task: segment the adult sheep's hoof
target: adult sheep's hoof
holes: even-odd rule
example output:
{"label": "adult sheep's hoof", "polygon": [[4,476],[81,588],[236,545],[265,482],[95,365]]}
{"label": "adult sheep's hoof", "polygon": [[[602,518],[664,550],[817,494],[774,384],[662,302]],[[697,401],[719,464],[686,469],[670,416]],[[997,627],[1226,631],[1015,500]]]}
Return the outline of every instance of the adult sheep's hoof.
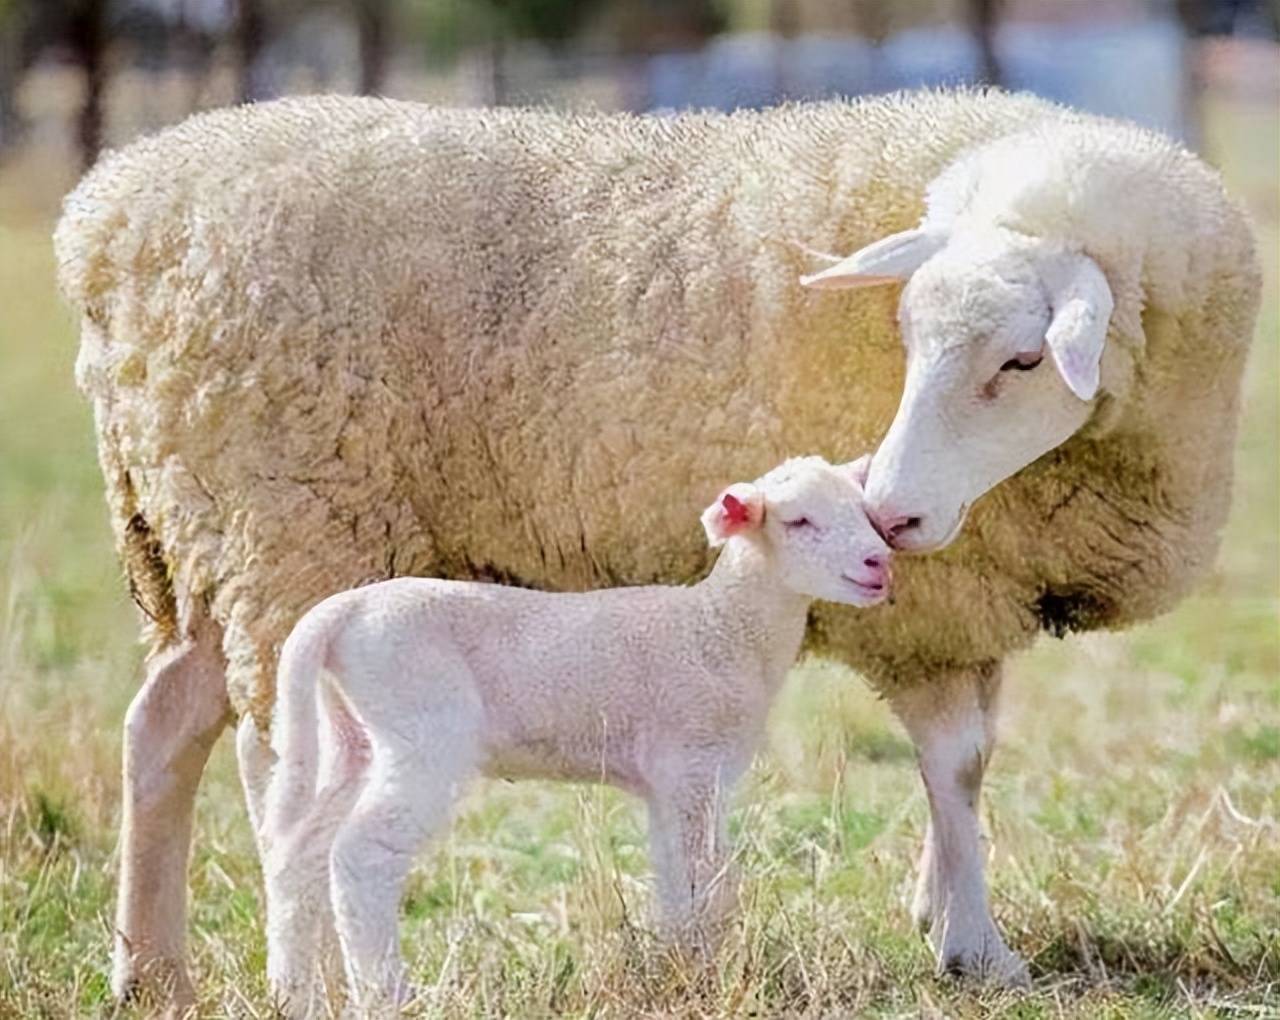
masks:
{"label": "adult sheep's hoof", "polygon": [[979,945],[964,947],[944,947],[939,959],[938,974],[980,982],[1000,987],[1023,989],[1030,988],[1031,982],[1028,968],[1025,962],[1005,945],[998,935],[993,932],[982,939]]}
{"label": "adult sheep's hoof", "polygon": [[155,1020],[186,1020],[197,1015],[197,1005],[193,987],[181,962],[162,959],[154,959],[144,962],[131,959],[118,962],[112,983],[116,1001],[123,1008],[142,1011],[139,1014]]}
{"label": "adult sheep's hoof", "polygon": [[140,986],[135,984],[125,989],[123,994],[115,996],[119,1008],[151,1020],[194,1020],[200,1014],[194,998],[188,999],[166,998],[140,991]]}

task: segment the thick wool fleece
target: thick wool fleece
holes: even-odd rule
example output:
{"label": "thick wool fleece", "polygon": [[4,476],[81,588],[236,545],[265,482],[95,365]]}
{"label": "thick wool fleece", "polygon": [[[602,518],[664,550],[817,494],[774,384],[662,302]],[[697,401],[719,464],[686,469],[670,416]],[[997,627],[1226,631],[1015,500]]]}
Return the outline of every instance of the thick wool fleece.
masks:
{"label": "thick wool fleece", "polygon": [[721,486],[806,449],[844,460],[873,447],[890,422],[901,390],[903,357],[894,316],[898,287],[829,294],[801,289],[796,277],[819,266],[807,248],[845,253],[919,220],[928,186],[966,151],[1021,134],[1027,147],[965,192],[973,211],[1023,231],[1052,233],[1097,258],[1118,300],[1109,341],[1141,350],[1130,385],[1100,398],[1092,425],[978,502],[961,538],[941,554],[901,562],[895,604],[855,613],[835,606],[816,609],[810,640],[886,685],[997,658],[1049,631],[1122,625],[1167,608],[1210,563],[1227,507],[1239,382],[1257,305],[1258,273],[1247,226],[1209,169],[1169,141],[1129,126],[1072,113],[1031,97],[988,93],[922,93],[727,115],[571,116],[539,111],[460,111],[365,99],[295,99],[203,115],[105,158],[69,198],[55,238],[63,290],[82,318],[78,380],[93,402],[113,525],[154,646],[185,628],[204,606],[223,627],[233,705],[267,718],[277,653],[293,622],[325,594],[399,573],[490,579],[551,589],[690,580],[705,571],[709,556],[690,519]]}

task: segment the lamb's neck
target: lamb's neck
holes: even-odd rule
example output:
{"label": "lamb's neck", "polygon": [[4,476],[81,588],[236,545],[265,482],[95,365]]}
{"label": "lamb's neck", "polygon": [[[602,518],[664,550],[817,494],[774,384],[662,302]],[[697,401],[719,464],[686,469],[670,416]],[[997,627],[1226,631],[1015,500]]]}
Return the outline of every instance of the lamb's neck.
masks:
{"label": "lamb's neck", "polygon": [[759,542],[741,536],[728,540],[711,573],[698,587],[700,595],[711,613],[734,621],[733,632],[745,638],[747,646],[742,651],[760,659],[766,671],[765,679],[772,693],[780,684],[799,653],[805,630],[811,598],[797,593],[783,584],[772,558]]}

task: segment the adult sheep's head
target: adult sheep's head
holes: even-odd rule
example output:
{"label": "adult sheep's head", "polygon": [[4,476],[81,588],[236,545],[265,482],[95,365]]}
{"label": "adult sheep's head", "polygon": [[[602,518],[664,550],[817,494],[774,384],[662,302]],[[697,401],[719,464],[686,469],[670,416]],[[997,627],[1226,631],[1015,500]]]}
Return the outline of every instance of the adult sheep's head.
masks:
{"label": "adult sheep's head", "polygon": [[886,237],[801,282],[812,287],[841,290],[907,280],[899,305],[899,322],[907,357],[906,385],[894,421],[873,459],[866,488],[867,510],[893,547],[920,553],[945,546],[956,537],[972,504],[988,490],[1070,437],[1089,420],[1099,388],[1103,352],[1113,301],[1106,278],[1091,257],[1057,244],[1000,227],[968,225],[955,230],[931,230],[927,226]]}

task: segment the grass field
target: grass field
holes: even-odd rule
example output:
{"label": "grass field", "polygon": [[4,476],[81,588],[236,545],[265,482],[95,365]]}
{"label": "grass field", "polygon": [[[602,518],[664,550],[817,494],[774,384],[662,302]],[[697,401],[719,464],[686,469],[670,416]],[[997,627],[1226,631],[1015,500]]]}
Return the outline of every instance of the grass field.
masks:
{"label": "grass field", "polygon": [[[1030,960],[1036,986],[1030,994],[981,993],[932,976],[929,951],[911,927],[905,906],[926,809],[911,750],[894,721],[857,678],[821,662],[799,666],[776,714],[770,750],[756,765],[734,818],[746,878],[743,919],[710,978],[687,974],[655,948],[648,930],[643,823],[636,804],[600,789],[490,783],[477,790],[446,842],[413,872],[403,929],[427,1016],[1280,1017],[1280,407],[1277,304],[1277,120],[1274,108],[1210,105],[1206,148],[1254,210],[1267,271],[1267,300],[1249,370],[1234,512],[1217,572],[1175,614],[1129,633],[1044,642],[1011,665],[1003,732],[985,796],[995,911],[1012,945]],[[0,1019],[113,1015],[108,976],[122,715],[139,676],[134,617],[110,549],[87,411],[71,386],[75,331],[53,292],[49,230],[65,177],[59,165],[24,156],[0,171]],[[192,870],[191,949],[205,1016],[267,1016],[260,884],[228,739],[222,740],[202,789]]]}

